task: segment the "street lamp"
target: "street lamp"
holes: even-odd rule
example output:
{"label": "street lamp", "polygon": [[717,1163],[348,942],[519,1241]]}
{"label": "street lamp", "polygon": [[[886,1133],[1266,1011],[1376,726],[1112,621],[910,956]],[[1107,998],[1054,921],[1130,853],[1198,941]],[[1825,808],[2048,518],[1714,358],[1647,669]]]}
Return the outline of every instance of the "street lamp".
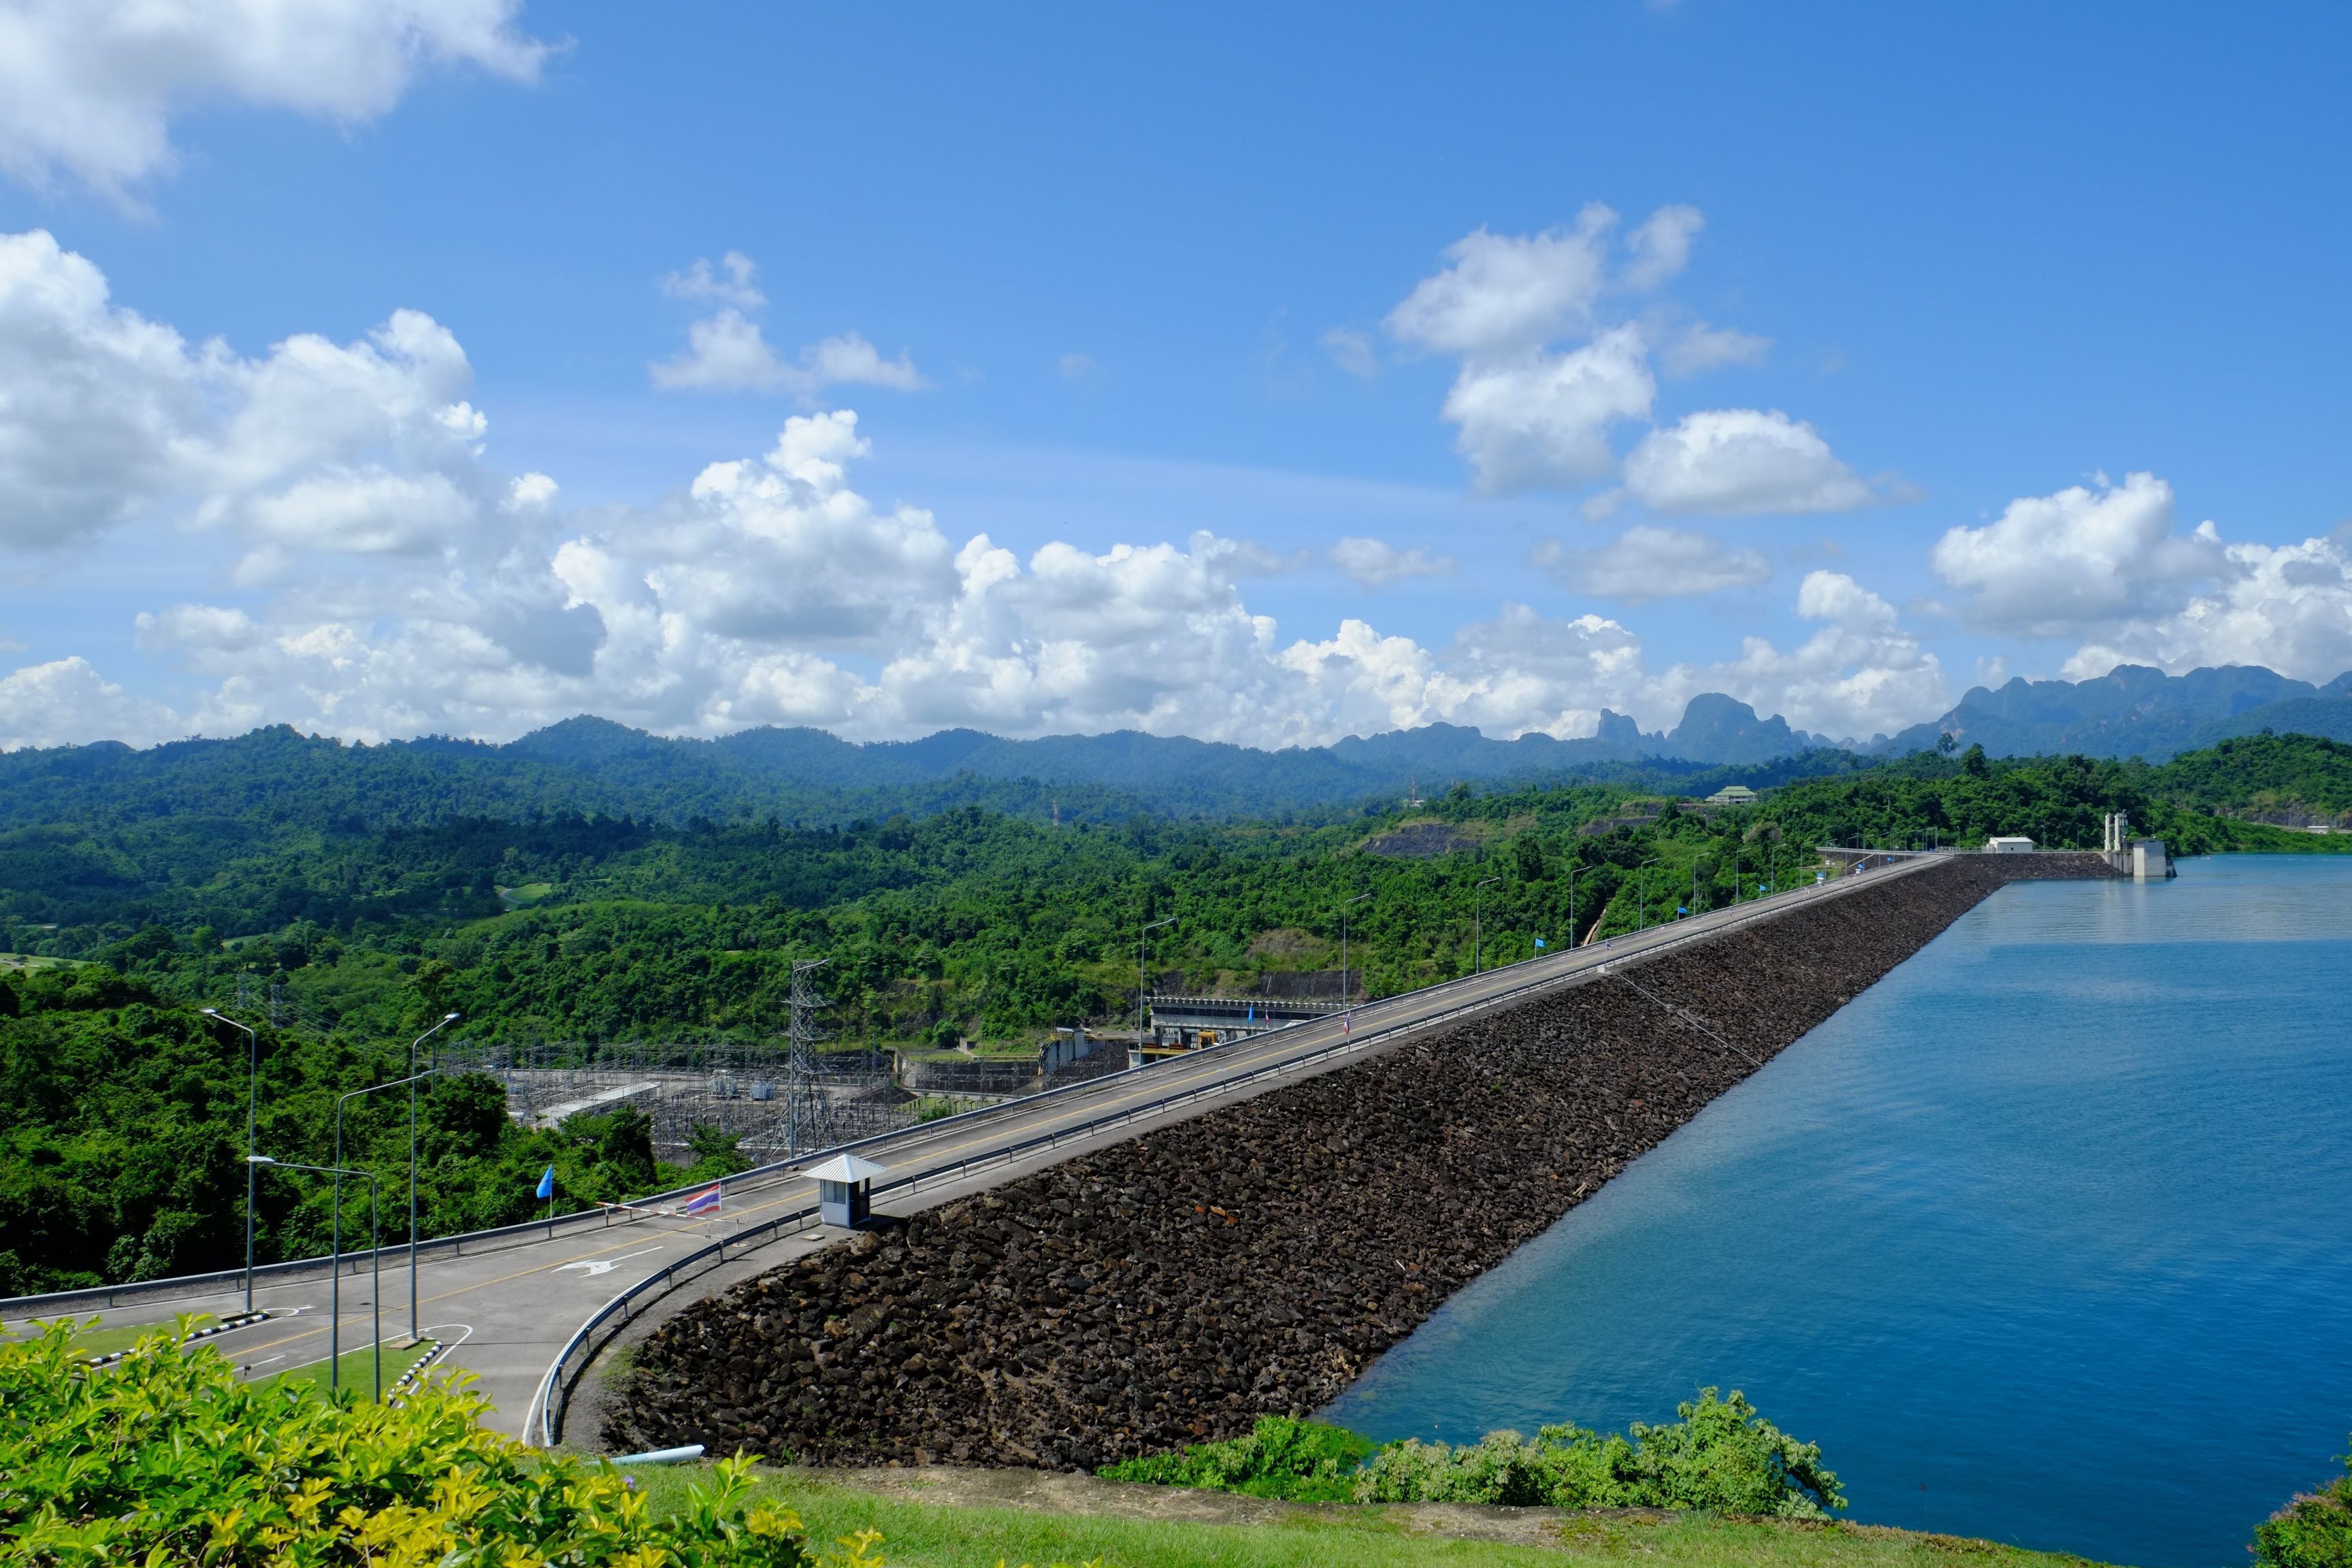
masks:
{"label": "street lamp", "polygon": [[374,1334],[373,1355],[374,1398],[382,1400],[381,1331],[381,1258],[379,1214],[380,1187],[374,1173],[331,1166],[324,1167],[290,1162],[253,1154],[247,1157],[248,1168],[266,1166],[330,1174],[335,1177],[332,1237],[331,1244],[331,1342],[330,1372],[331,1392],[340,1391],[340,1210],[341,1179],[344,1176],[366,1176],[371,1185],[372,1252],[374,1283],[372,1298]]}
{"label": "street lamp", "polygon": [[1475,884],[1474,888],[1474,976],[1482,972],[1482,918],[1481,899],[1484,887],[1502,880],[1501,877],[1490,877]]}
{"label": "street lamp", "polygon": [[[405,1086],[411,1089],[412,1108],[415,1101],[415,1085],[424,1079],[437,1076],[448,1070],[437,1067],[403,1079],[351,1091],[339,1098],[336,1103],[336,1125],[335,1159],[339,1166],[343,1157],[343,1116],[347,1101],[367,1095]],[[413,1113],[410,1126],[411,1228],[408,1254],[412,1321],[412,1344],[419,1337],[416,1331],[416,1240],[414,1194],[416,1165],[416,1125]]]}
{"label": "street lamp", "polygon": [[418,1151],[416,1084],[419,1079],[416,1067],[417,1052],[422,1044],[461,1016],[454,1010],[412,1042],[410,1065],[409,1128],[410,1137],[409,1184],[409,1237],[408,1241],[412,1344],[418,1337],[418,1314],[415,1284],[418,1234],[417,1189]]}
{"label": "street lamp", "polygon": [[201,1015],[247,1033],[249,1045],[248,1118],[248,1178],[246,1209],[246,1261],[244,1285],[245,1310],[249,1314],[253,1309],[253,1277],[255,1245],[255,1171],[251,1163],[256,1152],[256,1118],[257,1100],[257,1035],[255,1030],[223,1015],[216,1008],[201,1008]]}
{"label": "street lamp", "polygon": [[1343,951],[1342,983],[1342,999],[1344,1011],[1350,1018],[1352,1015],[1352,989],[1349,980],[1349,911],[1353,903],[1369,899],[1372,895],[1369,890],[1343,902],[1339,908],[1342,922]]}
{"label": "street lamp", "polygon": [[1575,914],[1574,882],[1578,867],[1572,858],[1569,868],[1568,896],[1569,933],[1568,945],[1572,951],[1578,944],[1578,926]]}
{"label": "street lamp", "polygon": [[1659,863],[1655,858],[1639,864],[1636,868],[1637,892],[1637,931],[1646,931],[1646,879],[1643,873]]}
{"label": "street lamp", "polygon": [[1136,1049],[1139,1067],[1144,1051],[1144,1035],[1148,991],[1145,969],[1149,932],[1174,922],[1177,917],[1172,916],[1144,925],[1139,934],[1139,995],[1138,1031]]}

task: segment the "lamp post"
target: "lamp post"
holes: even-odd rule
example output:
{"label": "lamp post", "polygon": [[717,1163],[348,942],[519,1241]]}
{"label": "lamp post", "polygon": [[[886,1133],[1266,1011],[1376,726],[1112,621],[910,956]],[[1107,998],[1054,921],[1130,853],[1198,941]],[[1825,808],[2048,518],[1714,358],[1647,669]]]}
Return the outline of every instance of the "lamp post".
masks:
{"label": "lamp post", "polygon": [[1659,863],[1654,858],[1641,863],[1636,868],[1637,890],[1637,931],[1646,931],[1646,879],[1644,873],[1650,868]]}
{"label": "lamp post", "polygon": [[420,1077],[416,1069],[417,1052],[422,1044],[461,1016],[453,1010],[412,1042],[410,1058],[409,1131],[410,1139],[408,1211],[409,1225],[408,1242],[410,1289],[411,1343],[418,1338],[418,1309],[416,1292],[416,1252],[418,1241],[417,1181],[418,1168],[417,1082]]}
{"label": "lamp post", "polygon": [[1474,888],[1474,976],[1482,972],[1482,888],[1502,880],[1500,877],[1490,877],[1475,884]]}
{"label": "lamp post", "polygon": [[249,1314],[253,1309],[253,1276],[255,1247],[255,1168],[252,1162],[256,1152],[256,1121],[257,1100],[257,1032],[210,1007],[200,1010],[203,1016],[242,1031],[248,1035],[249,1055],[248,1101],[248,1177],[246,1208],[246,1258],[244,1286],[244,1309]]}
{"label": "lamp post", "polygon": [[380,1402],[382,1393],[381,1361],[381,1313],[380,1186],[375,1173],[333,1166],[321,1167],[252,1154],[247,1157],[249,1172],[258,1165],[325,1173],[335,1176],[332,1238],[331,1244],[331,1342],[330,1372],[331,1392],[340,1391],[340,1206],[341,1181],[343,1176],[366,1176],[371,1185],[372,1253],[375,1287],[372,1294],[374,1330],[373,1358],[374,1397]]}
{"label": "lamp post", "polygon": [[1144,1049],[1144,1035],[1148,989],[1145,970],[1149,932],[1174,922],[1176,917],[1171,916],[1143,926],[1139,934],[1139,1006],[1136,1052],[1139,1067]]}
{"label": "lamp post", "polygon": [[[434,1068],[405,1079],[348,1092],[338,1099],[336,1105],[335,1160],[339,1167],[343,1157],[343,1115],[348,1101],[373,1093],[404,1087],[410,1088],[413,1107],[415,1084],[425,1079],[440,1075],[448,1069]],[[416,1125],[412,1113],[410,1159],[412,1190],[410,1238],[408,1251],[412,1322],[412,1344],[416,1339],[416,1238],[415,1226],[414,1185],[416,1163]],[[380,1258],[377,1274],[380,1279]]]}
{"label": "lamp post", "polygon": [[1568,895],[1569,933],[1569,946],[1572,951],[1578,944],[1578,927],[1575,916],[1574,883],[1577,866],[1571,858],[1569,869]]}
{"label": "lamp post", "polygon": [[1369,899],[1372,895],[1368,891],[1342,902],[1339,909],[1342,923],[1343,951],[1342,983],[1342,1002],[1345,1014],[1351,1018],[1352,1013],[1352,989],[1349,980],[1349,912],[1353,903]]}

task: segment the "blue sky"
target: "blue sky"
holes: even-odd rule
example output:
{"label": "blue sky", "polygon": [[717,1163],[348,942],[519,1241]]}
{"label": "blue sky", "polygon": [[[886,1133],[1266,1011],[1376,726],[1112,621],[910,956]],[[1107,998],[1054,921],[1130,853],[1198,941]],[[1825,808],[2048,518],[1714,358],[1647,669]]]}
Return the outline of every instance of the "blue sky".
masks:
{"label": "blue sky", "polygon": [[805,721],[864,739],[967,723],[1009,734],[1139,728],[1277,745],[1447,719],[1501,733],[1587,733],[1604,706],[1668,725],[1693,691],[1721,689],[1834,736],[1931,719],[1978,679],[2243,662],[2322,681],[2352,665],[2352,549],[2341,460],[2347,100],[2330,79],[2347,29],[2333,8],[1740,6],[1716,0],[1508,8],[1049,8],[514,5],[497,0],[189,0],[147,7],[0,2],[0,744],[156,738],[280,721],[358,738],[432,731],[506,737],[580,710],[683,734]]}

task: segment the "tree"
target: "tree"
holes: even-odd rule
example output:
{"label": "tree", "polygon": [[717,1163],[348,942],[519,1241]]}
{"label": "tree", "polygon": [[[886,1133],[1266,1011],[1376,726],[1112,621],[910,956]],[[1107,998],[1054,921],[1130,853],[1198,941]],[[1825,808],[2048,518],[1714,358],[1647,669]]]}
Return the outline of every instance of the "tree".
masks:
{"label": "tree", "polygon": [[1531,882],[1544,880],[1548,875],[1545,854],[1541,842],[1534,833],[1520,835],[1515,845],[1515,853],[1518,875],[1522,880]]}

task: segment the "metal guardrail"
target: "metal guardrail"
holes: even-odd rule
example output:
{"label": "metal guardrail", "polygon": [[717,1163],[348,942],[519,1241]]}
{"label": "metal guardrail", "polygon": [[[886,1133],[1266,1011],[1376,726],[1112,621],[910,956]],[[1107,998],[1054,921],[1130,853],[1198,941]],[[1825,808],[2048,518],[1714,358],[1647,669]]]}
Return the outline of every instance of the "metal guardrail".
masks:
{"label": "metal guardrail", "polygon": [[[1055,1149],[1062,1141],[1081,1142],[1112,1128],[1196,1100],[1223,1095],[1270,1077],[1287,1074],[1415,1032],[1453,1023],[1579,976],[1612,977],[1607,961],[1585,969],[1549,973],[1433,1014],[1379,1023],[1319,1048],[1273,1061],[1242,1074],[1194,1085],[1071,1126],[1053,1129],[982,1153],[947,1162],[875,1186],[872,1195],[911,1194],[945,1176],[965,1181],[972,1172],[1009,1163],[1040,1148]],[[524,1417],[526,1439],[550,1448],[560,1442],[572,1386],[610,1336],[599,1341],[597,1332],[618,1317],[614,1333],[632,1321],[631,1305],[648,1295],[666,1295],[677,1286],[680,1273],[706,1261],[724,1263],[731,1247],[737,1258],[807,1225],[819,1212],[813,1204],[704,1247],[642,1279],[604,1304],[573,1332],[543,1374]],[[1765,909],[1768,898],[1737,918],[1676,934],[1627,953],[1613,963],[1656,956],[1689,943],[1713,938],[1791,906]],[[1801,902],[1824,901],[1862,884],[1842,880],[1789,891],[1813,894]],[[1410,993],[1358,1009],[1354,1018],[1407,1000]],[[1179,1060],[1195,1062],[1220,1047],[1206,1047]],[[1566,957],[1566,953],[1518,961],[1523,964]],[[1265,1043],[1264,1035],[1234,1045]],[[1029,1107],[1042,1095],[1011,1103]]]}
{"label": "metal guardrail", "polygon": [[[648,1215],[628,1212],[685,1198],[706,1189],[708,1184],[691,1184],[629,1200],[626,1205],[573,1211],[543,1219],[419,1240],[416,1250],[418,1260],[553,1239],[558,1234],[636,1223]],[[0,1321],[85,1310],[108,1310],[146,1299],[217,1294],[242,1286],[247,1271],[237,1268],[0,1300]],[[801,1167],[843,1152],[856,1152],[917,1133],[926,1137],[1025,1110],[1047,1100],[1089,1089],[1103,1080],[1091,1078],[905,1128],[808,1152],[721,1177],[722,1194],[797,1174]],[[331,1269],[333,1255],[257,1265],[251,1272],[255,1282],[279,1281]],[[408,1259],[406,1242],[379,1248],[346,1250],[341,1255],[343,1268],[353,1275],[366,1271],[380,1252],[385,1261]],[[1263,1045],[1271,1029],[1247,1040],[1224,1042],[1192,1053],[1186,1060],[1246,1044]]]}
{"label": "metal guardrail", "polygon": [[[0,1320],[16,1320],[58,1311],[106,1309],[146,1298],[209,1295],[241,1287],[247,1271],[237,1268],[32,1296],[0,1299]],[[558,1232],[632,1223],[642,1216],[600,1208],[492,1228],[419,1240],[415,1254],[420,1260],[441,1254],[461,1256],[467,1250],[526,1245],[552,1237]],[[330,1270],[334,1255],[320,1256],[255,1266],[251,1275],[257,1284]],[[365,1273],[379,1256],[386,1262],[408,1259],[407,1243],[345,1251],[340,1255],[344,1272]]]}

